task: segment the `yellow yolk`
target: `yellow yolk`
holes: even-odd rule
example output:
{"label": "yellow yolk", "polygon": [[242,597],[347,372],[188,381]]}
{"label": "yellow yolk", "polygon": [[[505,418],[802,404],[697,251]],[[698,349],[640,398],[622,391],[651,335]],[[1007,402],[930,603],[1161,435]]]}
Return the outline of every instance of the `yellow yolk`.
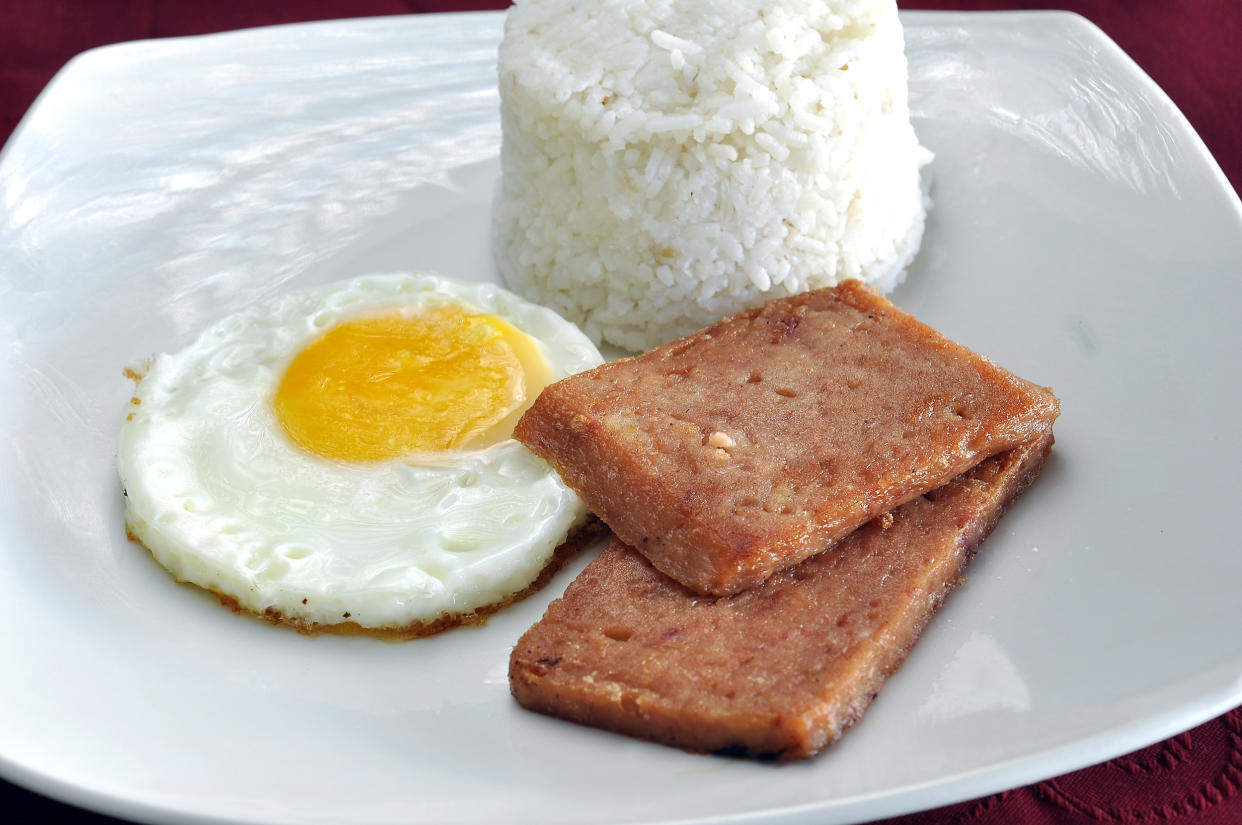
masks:
{"label": "yellow yolk", "polygon": [[532,339],[495,315],[466,313],[461,307],[431,309],[413,317],[383,317],[346,322],[332,329],[301,351],[287,369],[274,400],[277,416],[285,432],[300,446],[321,456],[344,461],[376,461],[421,452],[483,447],[509,437],[517,420],[550,379],[549,371]]}

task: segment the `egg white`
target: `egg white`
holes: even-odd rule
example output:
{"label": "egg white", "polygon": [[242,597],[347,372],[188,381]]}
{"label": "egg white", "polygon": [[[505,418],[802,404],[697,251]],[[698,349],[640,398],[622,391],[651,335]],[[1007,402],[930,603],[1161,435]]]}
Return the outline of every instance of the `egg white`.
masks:
{"label": "egg white", "polygon": [[409,313],[448,303],[499,316],[535,340],[555,380],[602,363],[597,349],[578,329],[552,312],[492,285],[454,282],[429,273],[369,276],[286,294],[220,320],[183,351],[156,357],[136,388],[134,405],[119,434],[118,468],[126,493],[126,522],[130,531],[174,577],[232,598],[243,608],[306,626],[353,622],[365,628],[408,628],[466,614],[504,600],[530,584],[587,511],[548,465],[511,438],[484,449],[424,454],[378,462],[352,463],[324,459],[299,447],[282,431],[271,400],[287,367],[302,349],[336,324],[397,310]]}

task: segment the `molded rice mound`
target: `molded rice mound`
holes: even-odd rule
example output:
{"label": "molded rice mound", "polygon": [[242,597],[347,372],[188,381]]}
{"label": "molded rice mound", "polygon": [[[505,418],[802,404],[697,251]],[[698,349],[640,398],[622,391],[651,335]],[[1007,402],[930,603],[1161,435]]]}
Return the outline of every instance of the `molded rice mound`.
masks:
{"label": "molded rice mound", "polygon": [[605,364],[548,386],[520,420],[513,435],[547,462],[622,541],[638,549],[662,572],[700,594],[725,595],[753,587],[772,574],[821,551],[876,516],[943,484],[991,455],[1026,443],[1049,431],[1060,412],[1057,397],[942,336],[855,280],[834,287],[772,301],[645,354]]}
{"label": "molded rice mound", "polygon": [[738,596],[702,599],[653,569],[640,554],[616,541],[580,575],[517,644],[510,659],[510,690],[524,707],[550,715],[691,750],[784,759],[808,757],[834,741],[863,714],[887,678],[897,670],[979,546],[1014,498],[1037,477],[1053,440],[1049,437],[987,460],[973,471],[867,525],[834,547]]}
{"label": "molded rice mound", "polygon": [[918,168],[931,157],[918,143],[909,118],[903,36],[894,3],[875,0],[763,0],[572,3],[559,0],[519,0],[509,11],[498,58],[502,124],[501,179],[494,207],[495,256],[508,286],[579,324],[590,337],[633,350],[645,350],[772,297],[789,295],[856,277],[887,292],[899,281],[920,244],[925,212]]}

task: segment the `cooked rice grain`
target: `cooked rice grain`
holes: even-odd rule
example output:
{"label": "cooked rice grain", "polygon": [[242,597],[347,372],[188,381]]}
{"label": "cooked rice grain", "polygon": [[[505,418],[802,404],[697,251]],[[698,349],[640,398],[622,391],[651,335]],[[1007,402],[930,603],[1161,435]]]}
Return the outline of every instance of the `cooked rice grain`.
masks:
{"label": "cooked rice grain", "polygon": [[493,214],[496,261],[510,288],[578,323],[591,338],[635,350],[649,348],[764,300],[859,278],[887,292],[900,281],[921,240],[925,211],[918,170],[930,158],[910,126],[902,32],[894,2],[785,0],[671,0],[577,3],[560,0],[518,0],[509,12],[498,58],[503,127],[502,174]]}

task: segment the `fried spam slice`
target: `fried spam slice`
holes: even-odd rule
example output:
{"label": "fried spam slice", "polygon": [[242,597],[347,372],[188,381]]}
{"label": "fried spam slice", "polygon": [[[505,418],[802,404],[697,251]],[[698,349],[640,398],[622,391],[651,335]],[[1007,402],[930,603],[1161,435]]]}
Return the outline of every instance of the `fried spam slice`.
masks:
{"label": "fried spam slice", "polygon": [[1060,405],[1051,392],[1022,379],[937,333],[857,281],[778,300],[636,357],[612,362],[548,386],[520,421],[514,435],[550,464],[622,541],[643,553],[658,569],[700,594],[721,595],[739,592],[823,549],[873,518],[949,480],[992,455],[1030,441],[1050,430]]}
{"label": "fried spam slice", "polygon": [[757,588],[731,597],[700,597],[655,570],[643,556],[616,540],[571,583],[564,596],[551,604],[544,617],[521,638],[511,654],[509,676],[512,693],[521,705],[545,714],[694,751],[789,759],[809,757],[833,742],[861,716],[887,678],[896,671],[978,547],[1010,504],[1039,474],[1051,444],[1051,436],[986,460],[968,473],[866,525],[833,548],[773,576]]}

